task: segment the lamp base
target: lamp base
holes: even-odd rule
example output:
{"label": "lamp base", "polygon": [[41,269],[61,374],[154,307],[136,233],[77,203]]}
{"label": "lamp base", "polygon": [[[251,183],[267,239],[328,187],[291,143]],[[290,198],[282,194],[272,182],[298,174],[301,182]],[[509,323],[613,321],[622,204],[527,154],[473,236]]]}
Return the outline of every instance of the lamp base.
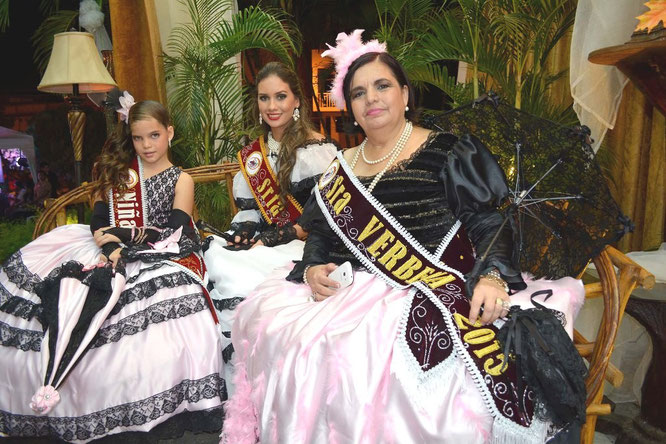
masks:
{"label": "lamp base", "polygon": [[[70,97],[71,108],[68,112],[68,121],[71,135],[71,139],[74,153],[75,167],[75,178],[77,187],[81,185],[82,181],[81,169],[84,133],[86,120],[86,113],[81,109],[80,104],[82,100],[77,94]],[[79,223],[84,223],[84,213],[82,204],[77,204],[77,217]]]}

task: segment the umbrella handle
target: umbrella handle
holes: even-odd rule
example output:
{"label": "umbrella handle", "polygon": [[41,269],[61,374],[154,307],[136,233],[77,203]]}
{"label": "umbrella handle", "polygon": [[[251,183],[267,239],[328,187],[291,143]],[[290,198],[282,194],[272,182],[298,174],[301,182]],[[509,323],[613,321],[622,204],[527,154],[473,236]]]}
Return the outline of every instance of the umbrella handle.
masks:
{"label": "umbrella handle", "polygon": [[483,254],[481,258],[481,262],[485,261],[485,260],[491,249],[508,220],[510,215],[511,209],[510,209],[508,214],[507,215],[506,214],[502,223],[496,232],[486,250]]}

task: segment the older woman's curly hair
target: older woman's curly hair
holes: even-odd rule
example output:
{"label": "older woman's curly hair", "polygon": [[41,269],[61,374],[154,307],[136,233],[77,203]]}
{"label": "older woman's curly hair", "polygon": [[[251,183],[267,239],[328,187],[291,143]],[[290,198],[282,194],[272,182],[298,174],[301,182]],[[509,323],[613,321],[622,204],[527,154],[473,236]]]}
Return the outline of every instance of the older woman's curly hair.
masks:
{"label": "older woman's curly hair", "polygon": [[109,190],[114,189],[121,194],[127,191],[126,183],[129,179],[128,168],[132,160],[136,155],[132,140],[131,126],[134,122],[153,118],[166,128],[171,125],[169,114],[165,107],[157,101],[140,101],[130,108],[127,124],[119,121],[113,134],[106,141],[91,174],[97,182],[93,188],[93,195],[95,199],[107,200]]}

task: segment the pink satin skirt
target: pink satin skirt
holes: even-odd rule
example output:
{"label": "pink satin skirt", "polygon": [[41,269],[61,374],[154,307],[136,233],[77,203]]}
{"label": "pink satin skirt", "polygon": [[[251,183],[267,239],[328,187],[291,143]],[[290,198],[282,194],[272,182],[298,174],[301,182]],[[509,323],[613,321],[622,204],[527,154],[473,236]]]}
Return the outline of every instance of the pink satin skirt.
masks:
{"label": "pink satin skirt", "polygon": [[[38,415],[29,406],[32,396],[44,382],[44,349],[48,350],[42,326],[36,316],[29,317],[20,309],[11,314],[1,308],[10,300],[26,309],[42,303],[32,290],[34,285],[65,261],[75,260],[85,265],[98,263],[100,250],[95,244],[87,225],[66,225],[45,234],[23,248],[0,269],[0,436],[49,437],[75,442],[84,442],[107,435],[125,432],[148,431],[157,425],[183,412],[212,412],[219,410],[226,395],[222,372],[220,337],[200,285],[187,278],[183,272],[173,266],[135,262],[128,264],[122,288],[113,290],[120,295],[119,302],[103,321],[88,350],[58,388],[61,400],[47,415]],[[60,325],[67,324],[65,299],[86,298],[86,287],[75,279],[62,279],[59,308]]]}
{"label": "pink satin skirt", "polygon": [[[398,339],[401,319],[409,308],[411,298],[409,290],[394,289],[369,273],[354,271],[354,284],[322,302],[311,302],[309,286],[284,281],[288,272],[286,268],[277,271],[238,306],[232,331],[232,339],[235,350],[236,392],[227,403],[222,442],[229,443],[306,443],[480,443],[493,441],[493,419],[463,362],[455,354],[420,378],[411,369],[406,355],[408,351]],[[570,326],[583,300],[583,285],[573,278],[553,282],[543,281],[532,282],[555,289],[555,295],[546,305],[564,312]],[[517,295],[515,303],[523,304],[526,296]]]}

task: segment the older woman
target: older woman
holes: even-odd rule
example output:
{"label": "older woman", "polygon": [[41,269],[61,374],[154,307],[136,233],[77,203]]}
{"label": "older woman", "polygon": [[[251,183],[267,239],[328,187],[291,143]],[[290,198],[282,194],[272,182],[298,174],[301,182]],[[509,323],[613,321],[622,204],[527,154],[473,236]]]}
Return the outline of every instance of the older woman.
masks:
{"label": "older woman", "polygon": [[[410,122],[414,108],[413,92],[403,69],[377,40],[362,44],[359,30],[349,35],[339,34],[337,46],[326,53],[336,59],[337,77],[331,90],[340,108],[344,104],[367,137],[359,146],[339,154],[322,176],[304,215],[310,229],[302,261],[292,269],[285,283],[278,274],[264,282],[238,308],[232,336],[236,351],[237,391],[228,404],[222,440],[229,442],[351,442],[544,442],[549,425],[534,415],[536,407],[530,389],[516,381],[514,365],[505,359],[495,337],[500,316],[506,315],[510,302],[509,291],[526,287],[512,259],[511,231],[504,228],[495,242],[491,242],[503,219],[495,210],[503,191],[489,176],[502,177],[501,170],[488,151],[474,137],[433,133]],[[558,292],[549,300],[571,320],[575,310],[568,292]],[[355,267],[352,285],[342,289],[337,266],[347,260]],[[466,279],[476,260],[481,262],[482,276]]]}

